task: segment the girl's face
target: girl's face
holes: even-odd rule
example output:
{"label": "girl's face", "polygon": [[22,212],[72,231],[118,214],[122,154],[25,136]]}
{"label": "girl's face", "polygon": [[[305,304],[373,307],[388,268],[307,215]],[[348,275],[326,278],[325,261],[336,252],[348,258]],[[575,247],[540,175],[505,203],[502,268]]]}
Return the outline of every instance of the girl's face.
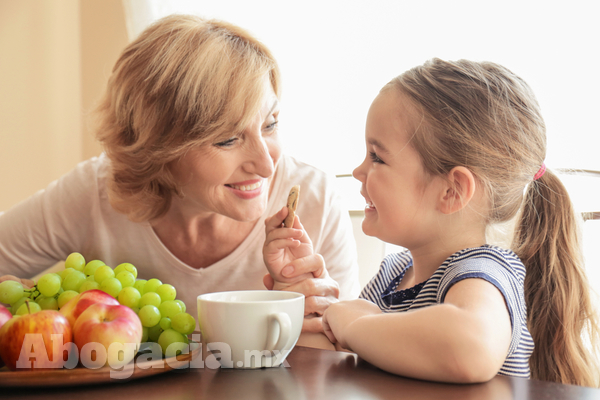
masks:
{"label": "girl's face", "polygon": [[254,221],[261,217],[266,209],[271,181],[281,153],[277,127],[279,110],[279,102],[267,78],[264,85],[266,86],[261,109],[246,129],[226,140],[204,145],[189,151],[185,156],[172,166],[171,171],[181,188],[184,195],[183,199],[174,199],[174,205],[181,208],[183,212],[192,215],[216,213],[240,221]]}
{"label": "girl's face", "polygon": [[427,243],[432,231],[436,205],[436,194],[439,193],[437,182],[440,178],[431,177],[424,171],[419,155],[410,143],[411,138],[418,126],[420,118],[414,107],[406,97],[394,89],[384,89],[373,102],[368,113],[366,125],[366,137],[367,155],[362,164],[354,170],[353,176],[362,183],[361,193],[366,200],[365,217],[362,227],[365,234],[377,237],[384,241],[402,246],[410,249]]}

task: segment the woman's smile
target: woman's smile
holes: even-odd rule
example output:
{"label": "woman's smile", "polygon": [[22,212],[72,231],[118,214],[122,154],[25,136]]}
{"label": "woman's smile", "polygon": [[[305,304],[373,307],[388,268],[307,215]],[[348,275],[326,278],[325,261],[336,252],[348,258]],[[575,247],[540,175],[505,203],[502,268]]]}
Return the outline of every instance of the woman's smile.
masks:
{"label": "woman's smile", "polygon": [[230,191],[238,197],[244,199],[252,199],[261,195],[265,186],[264,183],[266,179],[255,179],[246,181],[233,183],[225,185]]}

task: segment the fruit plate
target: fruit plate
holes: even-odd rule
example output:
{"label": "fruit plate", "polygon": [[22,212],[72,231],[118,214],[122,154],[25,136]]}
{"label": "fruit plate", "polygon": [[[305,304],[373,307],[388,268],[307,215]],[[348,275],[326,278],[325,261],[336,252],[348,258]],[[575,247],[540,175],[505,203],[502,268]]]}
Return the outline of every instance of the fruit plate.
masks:
{"label": "fruit plate", "polygon": [[201,345],[190,340],[190,352],[174,357],[155,359],[148,359],[150,354],[143,350],[137,354],[135,360],[122,370],[113,370],[108,366],[97,369],[89,369],[81,366],[71,369],[55,369],[23,371],[11,371],[5,366],[0,369],[0,387],[43,386],[70,386],[105,383],[117,383],[164,373],[174,369],[187,368],[191,360],[196,358],[202,351]]}

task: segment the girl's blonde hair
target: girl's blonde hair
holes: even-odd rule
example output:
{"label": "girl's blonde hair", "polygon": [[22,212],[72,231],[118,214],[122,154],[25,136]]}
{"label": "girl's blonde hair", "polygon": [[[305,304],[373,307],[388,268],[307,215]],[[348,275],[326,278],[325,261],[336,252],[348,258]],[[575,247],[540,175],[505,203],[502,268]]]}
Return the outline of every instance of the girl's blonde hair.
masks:
{"label": "girl's blonde hair", "polygon": [[280,76],[277,63],[267,48],[243,29],[225,22],[184,15],[172,15],[157,21],[125,48],[115,65],[104,96],[97,110],[98,121],[97,136],[111,161],[112,173],[108,185],[111,205],[134,221],[148,221],[164,215],[169,208],[173,195],[181,194],[169,170],[169,164],[181,157],[191,147],[226,139],[241,131],[258,112],[264,89],[264,78],[268,75],[275,94],[280,96]]}
{"label": "girl's blonde hair", "polygon": [[[528,326],[535,343],[535,349],[530,359],[531,374],[534,379],[597,387],[599,377],[595,355],[598,341],[598,317],[595,313],[581,255],[576,218],[568,193],[557,176],[548,170],[537,180],[533,179],[544,162],[546,151],[545,125],[533,92],[523,80],[504,67],[494,63],[463,60],[452,62],[434,59],[404,73],[390,82],[386,88],[394,88],[408,96],[422,113],[423,120],[411,142],[420,155],[426,171],[432,175],[445,175],[455,166],[466,166],[484,187],[489,203],[488,223],[505,222],[520,214],[512,247],[526,267],[525,298],[528,311]],[[591,349],[584,341],[591,340]]]}

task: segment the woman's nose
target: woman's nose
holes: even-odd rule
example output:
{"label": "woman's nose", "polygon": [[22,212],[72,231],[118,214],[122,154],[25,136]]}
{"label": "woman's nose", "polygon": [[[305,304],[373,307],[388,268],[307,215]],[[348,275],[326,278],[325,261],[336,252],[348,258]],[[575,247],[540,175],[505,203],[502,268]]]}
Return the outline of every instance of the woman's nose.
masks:
{"label": "woman's nose", "polygon": [[266,178],[272,176],[274,172],[274,162],[272,158],[267,144],[264,138],[261,137],[253,140],[249,149],[249,158],[247,162],[247,170],[258,175]]}

